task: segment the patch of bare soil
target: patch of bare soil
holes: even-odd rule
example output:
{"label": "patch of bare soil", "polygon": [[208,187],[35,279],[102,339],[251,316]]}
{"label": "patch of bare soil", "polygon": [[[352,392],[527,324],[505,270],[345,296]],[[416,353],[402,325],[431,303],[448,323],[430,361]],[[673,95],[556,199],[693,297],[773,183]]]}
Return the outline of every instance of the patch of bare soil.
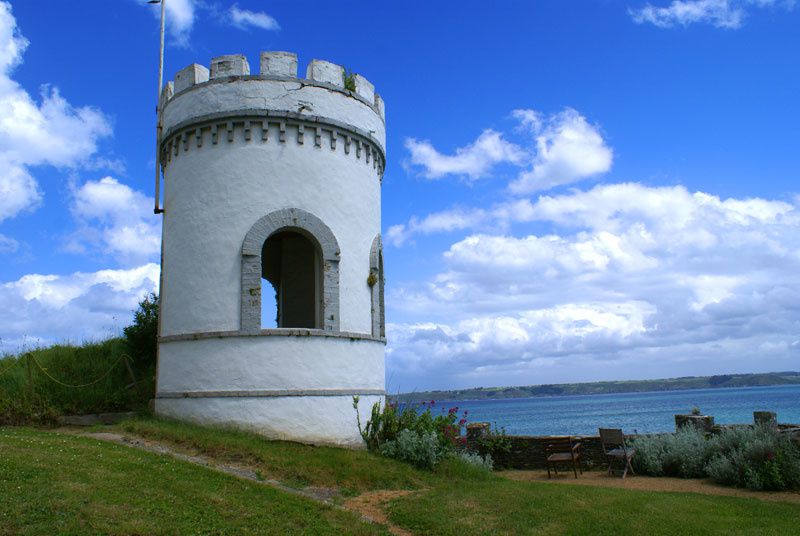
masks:
{"label": "patch of bare soil", "polygon": [[623,479],[618,476],[609,476],[604,472],[593,471],[585,472],[576,479],[571,475],[559,475],[551,479],[547,478],[546,471],[518,471],[505,471],[497,473],[512,480],[544,482],[601,487],[618,488],[645,491],[693,493],[748,498],[770,501],[800,504],[800,492],[776,492],[754,491],[721,486],[708,479],[684,479],[667,477],[629,476]]}
{"label": "patch of bare soil", "polygon": [[385,525],[390,532],[397,536],[411,536],[414,534],[394,525],[389,521],[386,509],[387,502],[414,492],[406,490],[376,490],[378,491],[367,492],[347,500],[344,504],[345,509],[352,511],[376,522]]}

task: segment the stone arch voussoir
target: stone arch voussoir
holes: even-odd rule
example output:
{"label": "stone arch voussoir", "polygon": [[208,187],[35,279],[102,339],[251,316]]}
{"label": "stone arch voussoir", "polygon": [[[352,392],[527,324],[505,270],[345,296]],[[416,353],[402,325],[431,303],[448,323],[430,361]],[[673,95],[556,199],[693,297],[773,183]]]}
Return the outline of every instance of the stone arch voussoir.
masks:
{"label": "stone arch voussoir", "polygon": [[266,240],[274,233],[285,230],[293,230],[311,237],[320,247],[323,266],[323,329],[327,331],[339,331],[339,269],[340,251],[338,243],[333,233],[327,225],[315,215],[299,208],[288,208],[275,211],[260,218],[251,228],[245,236],[242,247],[241,302],[241,314],[240,327],[243,332],[258,332],[261,328],[261,292],[262,248]]}
{"label": "stone arch voussoir", "polygon": [[381,235],[377,234],[371,245],[369,261],[370,263],[371,299],[372,336],[376,337],[385,337],[385,318],[384,295],[384,280],[382,250],[382,242]]}

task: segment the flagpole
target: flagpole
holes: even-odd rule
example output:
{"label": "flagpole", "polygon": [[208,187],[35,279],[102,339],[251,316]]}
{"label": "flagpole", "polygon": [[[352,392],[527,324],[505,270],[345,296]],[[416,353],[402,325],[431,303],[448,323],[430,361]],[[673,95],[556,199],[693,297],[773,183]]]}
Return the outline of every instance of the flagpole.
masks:
{"label": "flagpole", "polygon": [[[154,215],[163,214],[164,209],[160,208],[160,177],[161,173],[160,156],[160,144],[162,132],[161,113],[160,106],[163,80],[164,47],[165,25],[165,4],[167,0],[161,0],[160,28],[159,69],[158,78],[158,91],[156,105],[157,122],[156,141]],[[158,303],[158,318],[156,342],[160,339],[162,332],[163,312],[164,266],[164,215],[162,221],[159,272]],[[160,361],[160,342],[156,344],[156,373],[155,392],[158,393],[158,384]],[[150,3],[156,3],[160,0],[150,0]]]}
{"label": "flagpole", "polygon": [[160,0],[161,7],[160,26],[159,72],[158,73],[158,91],[156,105],[157,122],[155,168],[155,181],[154,214],[160,214],[164,211],[160,206],[160,143],[162,129],[160,104],[163,82],[164,46],[165,38],[165,6],[166,0]]}

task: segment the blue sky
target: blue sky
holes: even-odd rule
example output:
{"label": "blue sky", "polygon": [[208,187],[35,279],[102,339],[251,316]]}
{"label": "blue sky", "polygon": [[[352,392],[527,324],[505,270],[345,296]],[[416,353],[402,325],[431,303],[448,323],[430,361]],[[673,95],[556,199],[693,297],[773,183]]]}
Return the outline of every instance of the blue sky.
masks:
{"label": "blue sky", "polygon": [[[734,0],[535,2],[383,2],[366,9],[363,2],[329,2],[170,0],[165,77],[194,61],[208,65],[212,56],[244,52],[255,66],[261,49],[296,51],[302,68],[313,57],[340,63],[372,80],[387,104],[388,164],[383,184],[383,217],[387,286],[387,388],[399,390],[800,369],[800,102],[800,7],[787,0]],[[11,352],[39,344],[92,339],[115,334],[127,323],[138,298],[157,282],[159,219],[151,214],[158,9],[136,0],[0,2],[0,350]]]}

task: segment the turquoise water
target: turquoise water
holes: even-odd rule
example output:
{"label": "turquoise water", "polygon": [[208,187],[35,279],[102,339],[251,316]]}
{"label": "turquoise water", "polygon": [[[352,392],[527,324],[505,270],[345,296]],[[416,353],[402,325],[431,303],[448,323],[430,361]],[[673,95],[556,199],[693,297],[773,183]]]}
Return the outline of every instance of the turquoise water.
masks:
{"label": "turquoise water", "polygon": [[506,433],[520,435],[577,435],[596,434],[599,427],[621,428],[627,433],[648,433],[673,431],[675,413],[689,413],[694,406],[700,408],[704,414],[713,415],[717,424],[752,423],[752,413],[756,410],[776,411],[780,423],[800,423],[800,385],[783,386],[709,389],[676,391],[553,397],[476,401],[436,401],[435,408],[446,409],[457,405],[460,412],[467,409],[469,422],[487,421],[506,427]]}

